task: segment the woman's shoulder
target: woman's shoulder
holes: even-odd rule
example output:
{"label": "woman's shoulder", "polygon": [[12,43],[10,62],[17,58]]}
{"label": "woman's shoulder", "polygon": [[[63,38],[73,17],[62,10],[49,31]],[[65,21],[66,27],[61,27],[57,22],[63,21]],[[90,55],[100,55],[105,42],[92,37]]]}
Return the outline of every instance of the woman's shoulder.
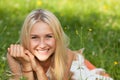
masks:
{"label": "woman's shoulder", "polygon": [[75,51],[71,51],[73,50],[68,49],[67,53],[68,55],[68,60],[69,58],[71,62],[71,66],[73,63],[77,63],[76,62],[80,64],[84,64],[84,56],[82,55],[82,51],[81,50]]}
{"label": "woman's shoulder", "polygon": [[74,60],[78,60],[82,58],[84,58],[84,56],[82,55],[84,48],[74,51],[70,49],[67,50],[67,52],[68,58],[72,58]]}

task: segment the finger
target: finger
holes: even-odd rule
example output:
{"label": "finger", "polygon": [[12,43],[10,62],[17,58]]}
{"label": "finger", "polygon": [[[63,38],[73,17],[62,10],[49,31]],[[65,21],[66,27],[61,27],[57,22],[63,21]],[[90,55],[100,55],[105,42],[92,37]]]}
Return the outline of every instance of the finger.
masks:
{"label": "finger", "polygon": [[11,52],[9,52],[10,54],[11,56],[12,50],[11,49],[12,45],[13,44],[11,44],[8,50]]}
{"label": "finger", "polygon": [[14,52],[13,56],[16,57],[18,53],[17,45],[15,44],[13,47],[13,54]]}
{"label": "finger", "polygon": [[10,48],[7,48],[8,53],[10,54]]}
{"label": "finger", "polygon": [[[37,56],[36,58],[32,53],[28,53],[31,63],[31,65],[33,69],[35,72],[39,70],[43,70],[43,69],[40,64],[38,58],[37,60]],[[39,53],[36,51],[34,51],[34,53]]]}
{"label": "finger", "polygon": [[27,59],[28,56],[26,55],[24,49],[21,45],[17,45],[17,53],[16,51],[17,54],[16,55],[20,58]]}
{"label": "finger", "polygon": [[14,57],[18,58],[16,57],[21,57],[20,54],[21,54],[20,49],[20,45],[19,44],[15,44],[14,47],[14,52],[13,50],[14,54]]}
{"label": "finger", "polygon": [[[38,54],[38,51],[36,50],[34,50],[34,54]],[[35,55],[36,60],[40,61],[39,60],[37,56],[36,57]]]}
{"label": "finger", "polygon": [[24,48],[20,45],[19,44],[20,55],[21,57],[25,56]]}
{"label": "finger", "polygon": [[20,47],[19,45],[16,45],[16,57],[20,57],[21,56],[21,52]]}
{"label": "finger", "polygon": [[[39,65],[39,61],[38,57],[34,56],[34,61],[37,62],[35,63]],[[37,54],[39,52],[36,50],[35,49],[34,54]]]}
{"label": "finger", "polygon": [[25,55],[26,53],[29,57],[31,61],[34,57],[32,54],[33,53],[31,53],[27,50],[25,50]]}
{"label": "finger", "polygon": [[13,56],[14,54],[14,45],[12,43],[10,46],[10,55]]}
{"label": "finger", "polygon": [[26,51],[26,54],[29,56],[30,60],[32,66],[36,66],[36,64],[35,57],[32,55],[33,54],[28,51]]}
{"label": "finger", "polygon": [[30,60],[34,58],[34,57],[30,51],[28,50],[24,50],[25,56],[26,54],[29,59]]}
{"label": "finger", "polygon": [[8,49],[8,54],[12,57],[14,58],[14,55],[13,57],[14,53],[13,54],[14,45],[12,43]]}

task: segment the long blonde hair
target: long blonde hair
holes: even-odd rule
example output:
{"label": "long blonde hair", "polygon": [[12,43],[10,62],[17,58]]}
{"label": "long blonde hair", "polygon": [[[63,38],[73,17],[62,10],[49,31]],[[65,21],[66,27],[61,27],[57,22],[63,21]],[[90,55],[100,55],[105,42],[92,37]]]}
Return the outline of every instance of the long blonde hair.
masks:
{"label": "long blonde hair", "polygon": [[30,44],[29,46],[30,33],[31,29],[35,23],[40,22],[38,21],[42,21],[48,24],[51,28],[55,37],[56,41],[56,48],[54,56],[54,62],[53,73],[55,74],[53,74],[56,80],[63,80],[63,78],[65,74],[67,59],[66,49],[69,43],[69,39],[64,32],[61,25],[59,21],[54,14],[46,10],[41,9],[37,9],[37,10],[32,11],[26,18],[23,25],[21,32],[20,40],[22,45],[27,49],[29,50],[29,48]]}

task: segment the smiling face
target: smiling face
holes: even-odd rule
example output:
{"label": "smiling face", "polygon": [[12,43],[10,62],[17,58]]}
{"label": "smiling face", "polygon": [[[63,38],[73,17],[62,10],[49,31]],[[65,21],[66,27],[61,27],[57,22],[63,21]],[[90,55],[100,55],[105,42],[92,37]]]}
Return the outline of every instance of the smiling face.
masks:
{"label": "smiling face", "polygon": [[30,35],[30,50],[34,56],[35,56],[41,61],[46,61],[55,51],[55,46],[56,48],[54,35],[49,25],[41,21],[42,22],[38,22],[34,24],[31,30]]}

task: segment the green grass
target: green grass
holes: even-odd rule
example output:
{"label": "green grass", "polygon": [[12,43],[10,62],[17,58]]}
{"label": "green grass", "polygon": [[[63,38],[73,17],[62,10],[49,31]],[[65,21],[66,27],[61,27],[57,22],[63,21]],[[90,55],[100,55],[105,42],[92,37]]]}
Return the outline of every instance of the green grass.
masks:
{"label": "green grass", "polygon": [[120,52],[120,24],[120,1],[118,0],[68,0],[18,0],[0,0],[0,56],[0,80],[7,80],[8,76],[6,72],[9,70],[6,58],[7,49],[11,43],[15,43],[18,42],[20,30],[24,20],[26,16],[31,10],[39,8],[48,9],[48,10],[53,12],[59,19],[62,25],[64,30],[71,40],[70,45],[69,47],[73,50],[79,49],[84,47],[85,48],[85,52],[84,53],[85,57],[98,67],[104,68],[114,79],[115,80],[120,80]]}

